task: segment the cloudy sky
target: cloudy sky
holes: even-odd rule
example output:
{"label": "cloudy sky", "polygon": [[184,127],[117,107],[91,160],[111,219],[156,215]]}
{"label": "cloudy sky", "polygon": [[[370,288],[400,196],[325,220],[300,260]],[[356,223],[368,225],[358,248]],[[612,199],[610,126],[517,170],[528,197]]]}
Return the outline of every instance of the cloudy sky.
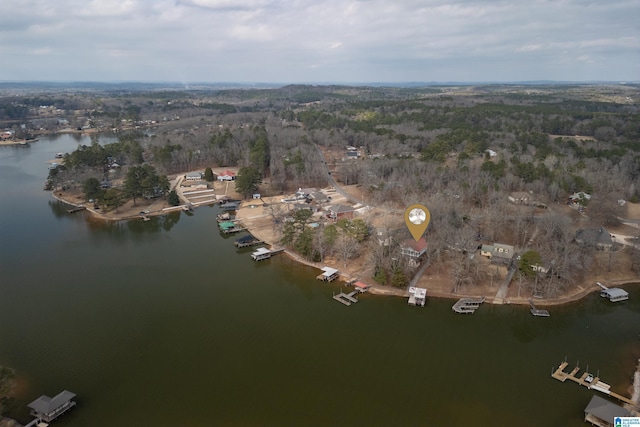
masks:
{"label": "cloudy sky", "polygon": [[0,5],[0,80],[97,81],[274,82],[352,82],[584,80],[640,81],[640,0],[203,0],[1,0]]}

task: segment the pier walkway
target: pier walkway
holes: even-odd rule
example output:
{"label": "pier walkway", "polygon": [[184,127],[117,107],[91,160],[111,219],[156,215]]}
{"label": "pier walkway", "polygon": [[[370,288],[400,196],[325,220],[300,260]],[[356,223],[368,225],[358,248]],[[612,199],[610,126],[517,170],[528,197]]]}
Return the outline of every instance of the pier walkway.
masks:
{"label": "pier walkway", "polygon": [[464,314],[473,314],[485,300],[485,297],[479,298],[461,298],[452,306],[452,310],[457,313]]}
{"label": "pier walkway", "polygon": [[565,370],[569,364],[565,361],[554,371],[553,371],[551,376],[559,381],[564,382],[568,379],[591,390],[598,391],[625,403],[638,407],[639,404],[626,397],[611,391],[610,389],[610,385],[601,381],[599,377],[595,377],[587,371],[581,371],[578,365],[568,373]]}
{"label": "pier walkway", "polygon": [[333,299],[347,306],[349,306],[353,303],[358,303],[358,299],[354,296],[360,292],[360,291],[356,290],[354,291],[353,291],[348,294],[342,293],[342,292],[338,294],[333,296]]}
{"label": "pier walkway", "polygon": [[537,309],[535,305],[531,299],[529,299],[529,303],[531,307],[531,311],[532,315],[540,317],[550,317],[550,313],[546,310],[543,310]]}

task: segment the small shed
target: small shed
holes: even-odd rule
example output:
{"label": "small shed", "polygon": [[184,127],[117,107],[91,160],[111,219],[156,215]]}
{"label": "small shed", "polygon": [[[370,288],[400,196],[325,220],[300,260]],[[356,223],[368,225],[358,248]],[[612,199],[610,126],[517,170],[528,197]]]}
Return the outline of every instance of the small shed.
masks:
{"label": "small shed", "polygon": [[43,421],[48,423],[64,413],[76,405],[76,404],[72,399],[77,395],[67,390],[65,390],[52,398],[48,396],[43,395],[29,404],[27,405],[31,410],[31,415]]}
{"label": "small shed", "polygon": [[614,418],[619,417],[626,417],[630,416],[630,412],[622,407],[612,403],[596,395],[594,395],[585,409],[585,421],[598,426],[614,426]]}

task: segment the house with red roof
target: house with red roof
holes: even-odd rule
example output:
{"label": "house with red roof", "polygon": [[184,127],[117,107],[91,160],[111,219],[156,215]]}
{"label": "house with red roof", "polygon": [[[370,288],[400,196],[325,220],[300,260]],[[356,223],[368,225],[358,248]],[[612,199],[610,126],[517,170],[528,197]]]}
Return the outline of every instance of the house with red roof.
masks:
{"label": "house with red roof", "polygon": [[234,181],[236,178],[236,174],[231,171],[227,170],[222,173],[217,175],[217,180],[220,181]]}

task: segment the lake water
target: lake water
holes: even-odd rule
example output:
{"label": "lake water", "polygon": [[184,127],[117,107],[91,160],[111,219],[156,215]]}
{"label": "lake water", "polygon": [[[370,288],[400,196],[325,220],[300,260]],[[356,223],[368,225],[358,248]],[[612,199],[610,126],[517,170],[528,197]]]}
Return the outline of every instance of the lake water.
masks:
{"label": "lake water", "polygon": [[526,307],[484,305],[472,316],[454,315],[450,300],[429,299],[425,308],[410,307],[404,298],[363,295],[359,303],[346,308],[331,298],[341,284],[323,284],[314,278],[320,271],[291,262],[283,254],[258,264],[250,259],[250,250],[236,251],[232,238],[223,238],[216,229],[216,207],[200,207],[192,214],[177,213],[143,222],[103,223],[81,213],[71,214],[42,189],[47,172],[47,160],[90,140],[68,135],[42,139],[28,147],[0,147],[0,364],[15,367],[20,377],[20,392],[12,415],[24,422],[30,421],[26,405],[42,394],[54,395],[66,388],[77,394],[78,407],[54,423],[58,426],[248,426],[283,425],[582,426],[583,411],[594,392],[572,383],[560,383],[550,377],[551,369],[565,359],[596,372],[618,392],[625,392],[640,352],[640,288],[630,286],[631,300],[613,305],[594,294],[579,302],[551,309],[551,318],[534,318]]}

